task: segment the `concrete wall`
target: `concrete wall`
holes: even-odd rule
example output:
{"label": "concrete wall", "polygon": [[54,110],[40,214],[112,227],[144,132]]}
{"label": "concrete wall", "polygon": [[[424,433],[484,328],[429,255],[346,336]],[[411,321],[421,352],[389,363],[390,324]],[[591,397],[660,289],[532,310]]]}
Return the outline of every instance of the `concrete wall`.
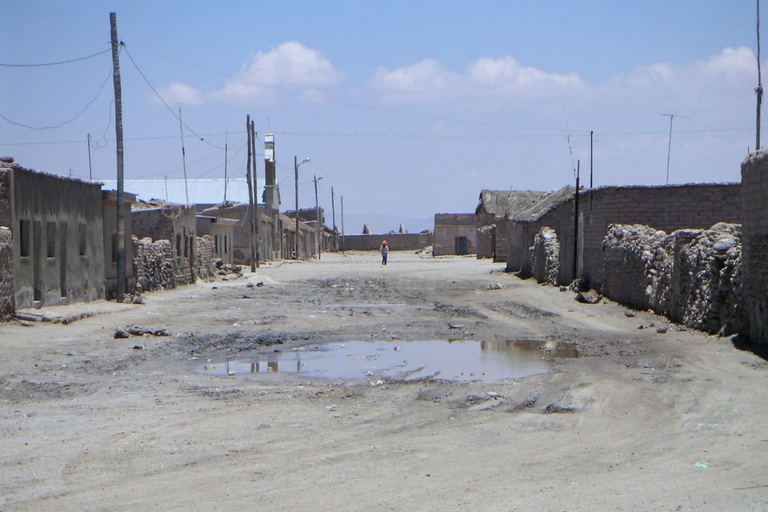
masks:
{"label": "concrete wall", "polygon": [[476,218],[475,214],[436,214],[434,221],[434,234],[433,255],[435,256],[456,254],[455,248],[456,244],[456,237],[466,237],[468,242],[468,254],[477,254],[477,235]]}
{"label": "concrete wall", "polygon": [[[719,222],[740,223],[742,218],[741,207],[741,186],[737,184],[701,184],[657,187],[608,187],[580,193],[579,210],[580,226],[577,276],[585,278],[592,286],[599,289],[603,281],[604,255],[602,243],[610,224],[641,224],[669,232],[680,229],[691,228],[705,229]],[[559,284],[567,284],[574,279],[573,267],[574,255],[574,203],[571,197],[534,222],[513,223],[507,228],[508,246],[507,269],[511,271],[525,271],[530,269],[528,250],[533,244],[533,238],[542,227],[548,226],[555,230],[560,243],[560,269],[558,280]]]}
{"label": "concrete wall", "polygon": [[101,299],[105,298],[103,224],[103,203],[100,185],[29,170],[17,166],[12,169],[13,211],[14,276],[15,304],[18,309],[38,305],[51,305]]}
{"label": "concrete wall", "polygon": [[768,345],[768,206],[765,201],[768,196],[768,151],[761,150],[747,158],[741,165],[742,187],[742,205],[744,214],[743,225],[743,287],[746,321],[741,333],[746,335],[755,343]]}
{"label": "concrete wall", "polygon": [[416,250],[423,249],[433,243],[433,234],[428,232],[426,233],[402,234],[382,234],[360,235],[345,235],[342,242],[343,250],[355,250],[364,251],[379,250],[382,240],[387,240],[390,251],[407,250]]}

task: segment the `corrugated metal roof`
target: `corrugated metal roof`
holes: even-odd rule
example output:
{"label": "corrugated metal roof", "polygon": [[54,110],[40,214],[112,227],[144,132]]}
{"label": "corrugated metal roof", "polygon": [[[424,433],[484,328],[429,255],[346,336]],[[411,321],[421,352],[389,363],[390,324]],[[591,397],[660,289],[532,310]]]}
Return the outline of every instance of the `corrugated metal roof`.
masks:
{"label": "corrugated metal roof", "polygon": [[[152,199],[161,199],[171,203],[187,204],[187,189],[189,194],[189,204],[218,204],[224,200],[224,179],[188,179],[186,187],[184,179],[156,179],[152,180],[145,179],[141,180],[124,180],[124,190],[136,195],[140,200],[148,201]],[[229,178],[227,182],[227,201],[249,203],[249,198],[247,182],[246,178]],[[104,180],[104,187],[116,189],[116,180]],[[259,180],[258,199],[261,203],[264,187],[263,180]]]}

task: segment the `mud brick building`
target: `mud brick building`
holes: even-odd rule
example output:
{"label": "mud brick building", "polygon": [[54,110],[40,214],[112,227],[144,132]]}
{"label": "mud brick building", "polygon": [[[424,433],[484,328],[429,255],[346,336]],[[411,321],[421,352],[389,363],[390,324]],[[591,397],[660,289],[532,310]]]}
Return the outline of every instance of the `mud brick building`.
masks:
{"label": "mud brick building", "polygon": [[198,238],[207,235],[212,236],[213,244],[212,257],[220,260],[224,263],[233,263],[233,239],[234,227],[239,223],[237,220],[211,216],[197,215],[196,217]]}
{"label": "mud brick building", "polygon": [[746,326],[741,332],[757,343],[768,344],[768,203],[768,151],[761,150],[746,159],[741,165],[742,185],[743,227],[742,244],[742,276]]}
{"label": "mud brick building", "polygon": [[473,214],[436,214],[434,220],[434,233],[433,256],[450,255],[464,255],[477,253],[477,231],[476,216]]}
{"label": "mud brick building", "polygon": [[[22,308],[101,299],[105,298],[103,229],[103,203],[100,183],[92,183],[31,170],[14,163],[12,159],[6,157],[0,164],[0,225],[8,228],[0,233],[0,266],[3,270],[0,282],[0,315],[7,316],[9,311]],[[7,297],[12,285],[13,298]]]}
{"label": "mud brick building", "polygon": [[508,232],[506,228],[498,226],[500,222],[516,216],[518,212],[528,207],[547,194],[543,192],[527,191],[504,191],[482,190],[479,197],[478,205],[475,212],[477,232],[477,258],[492,258],[496,262],[503,262],[507,260],[508,238]]}

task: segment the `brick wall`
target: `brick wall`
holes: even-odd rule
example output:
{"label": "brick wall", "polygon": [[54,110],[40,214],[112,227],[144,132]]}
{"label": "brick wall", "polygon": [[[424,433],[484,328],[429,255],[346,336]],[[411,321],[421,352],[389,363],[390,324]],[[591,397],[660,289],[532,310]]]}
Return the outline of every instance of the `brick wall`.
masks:
{"label": "brick wall", "polygon": [[742,196],[742,203],[744,215],[743,224],[743,290],[745,305],[746,324],[741,331],[755,343],[764,344],[768,343],[768,275],[768,206],[765,201],[768,196],[768,151],[761,150],[747,158],[742,164],[741,169],[743,191]]}
{"label": "brick wall", "polygon": [[433,244],[433,237],[432,233],[416,233],[412,234],[383,234],[361,235],[345,235],[343,239],[343,250],[358,250],[363,251],[378,250],[383,240],[387,240],[389,248],[393,251],[404,250],[419,250]]}

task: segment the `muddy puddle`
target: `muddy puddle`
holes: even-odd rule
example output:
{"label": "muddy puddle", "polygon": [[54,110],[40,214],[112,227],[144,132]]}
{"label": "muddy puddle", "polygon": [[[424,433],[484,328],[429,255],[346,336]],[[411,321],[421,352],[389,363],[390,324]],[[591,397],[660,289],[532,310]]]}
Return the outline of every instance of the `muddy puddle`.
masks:
{"label": "muddy puddle", "polygon": [[477,380],[488,382],[521,378],[550,371],[553,358],[571,358],[579,356],[576,344],[561,342],[518,342],[497,340],[489,342],[467,341],[452,341],[369,342],[357,341],[306,346],[284,351],[262,354],[231,361],[216,363],[211,362],[194,367],[196,373],[220,376],[256,376],[273,373],[293,374],[306,378],[333,380],[367,380],[374,383],[381,379],[395,379],[412,380],[430,376],[441,379],[467,382]]}

